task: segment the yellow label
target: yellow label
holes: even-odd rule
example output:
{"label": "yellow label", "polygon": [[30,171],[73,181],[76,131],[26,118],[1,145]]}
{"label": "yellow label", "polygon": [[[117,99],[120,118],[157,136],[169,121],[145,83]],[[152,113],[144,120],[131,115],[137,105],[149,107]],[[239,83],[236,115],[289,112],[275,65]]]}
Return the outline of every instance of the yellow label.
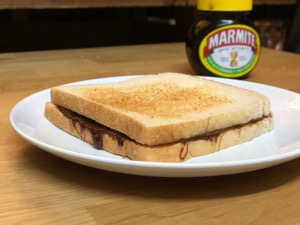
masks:
{"label": "yellow label", "polygon": [[216,75],[224,77],[235,78],[240,77],[250,72],[254,68],[257,63],[260,53],[260,41],[258,33],[254,29],[249,26],[240,24],[235,24],[221,27],[209,33],[201,42],[199,48],[199,56],[201,61],[206,68],[211,72]]}

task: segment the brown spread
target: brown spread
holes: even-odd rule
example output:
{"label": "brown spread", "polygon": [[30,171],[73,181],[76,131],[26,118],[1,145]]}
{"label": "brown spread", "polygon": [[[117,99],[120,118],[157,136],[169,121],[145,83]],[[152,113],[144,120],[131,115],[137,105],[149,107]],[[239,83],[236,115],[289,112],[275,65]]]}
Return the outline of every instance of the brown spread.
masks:
{"label": "brown spread", "polygon": [[[268,117],[272,117],[272,114],[256,119],[244,124],[235,125],[227,128],[221,129],[208,133],[194,136],[189,138],[181,139],[177,141],[170,143],[163,144],[151,146],[142,144],[137,142],[124,134],[112,129],[107,127],[92,120],[69,110],[58,106],[58,110],[66,117],[69,118],[72,125],[77,131],[80,137],[83,139],[85,138],[83,136],[84,130],[88,130],[92,134],[93,145],[98,149],[103,149],[103,139],[104,135],[108,135],[112,137],[116,141],[121,148],[123,145],[125,140],[127,140],[137,143],[135,144],[156,148],[154,147],[170,145],[177,143],[181,143],[185,145],[185,144],[191,141],[201,140],[217,141],[219,136],[223,134],[225,131],[237,129],[241,128],[245,126],[250,126]],[[180,157],[182,159],[184,159],[188,151],[189,150],[184,148],[181,150]],[[76,128],[79,127],[79,130]]]}
{"label": "brown spread", "polygon": [[[126,139],[130,139],[130,138],[119,132],[111,129],[83,116],[69,110],[58,106],[59,111],[65,116],[69,119],[72,124],[72,126],[76,129],[81,139],[85,138],[81,136],[83,135],[85,129],[89,130],[92,136],[93,144],[97,149],[103,149],[103,138],[104,134],[112,136],[117,142],[119,146],[123,146],[124,140]],[[75,128],[77,128],[77,124],[79,125],[80,129],[78,130]]]}

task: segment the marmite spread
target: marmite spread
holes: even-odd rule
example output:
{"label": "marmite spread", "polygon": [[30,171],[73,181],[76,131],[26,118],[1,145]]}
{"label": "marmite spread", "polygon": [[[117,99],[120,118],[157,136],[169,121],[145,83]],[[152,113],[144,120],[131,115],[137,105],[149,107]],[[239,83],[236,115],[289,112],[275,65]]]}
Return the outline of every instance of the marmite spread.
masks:
{"label": "marmite spread", "polygon": [[258,32],[255,29],[248,21],[248,15],[252,8],[252,0],[229,0],[225,1],[221,0],[198,0],[199,19],[192,26],[188,34],[188,38],[186,42],[186,50],[189,62],[194,70],[198,75],[210,75],[231,78],[242,78],[247,76],[253,69],[257,63],[260,53],[260,40]]}

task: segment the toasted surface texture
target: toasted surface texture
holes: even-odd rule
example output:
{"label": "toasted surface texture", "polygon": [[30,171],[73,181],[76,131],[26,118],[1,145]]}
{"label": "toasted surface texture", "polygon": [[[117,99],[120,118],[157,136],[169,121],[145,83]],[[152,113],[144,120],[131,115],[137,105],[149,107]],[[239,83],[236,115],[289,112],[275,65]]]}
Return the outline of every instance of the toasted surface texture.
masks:
{"label": "toasted surface texture", "polygon": [[272,115],[266,116],[259,120],[252,121],[249,123],[243,125],[231,127],[230,129],[223,129],[218,132],[209,134],[208,136],[200,136],[167,144],[151,146],[141,144],[117,132],[98,126],[95,122],[70,112],[65,113],[55,105],[50,102],[46,104],[45,115],[49,121],[62,130],[93,145],[98,148],[103,149],[111,153],[127,157],[134,160],[162,162],[180,162],[191,158],[192,157],[213,153],[232,146],[243,143],[271,130],[273,126],[273,120]]}
{"label": "toasted surface texture", "polygon": [[147,145],[155,145],[173,142],[183,138],[186,138],[239,124],[243,124],[253,120],[270,114],[270,109],[269,100],[264,96],[258,93],[198,77],[183,74],[171,73],[165,73],[157,75],[147,75],[115,83],[90,85],[72,86],[62,86],[51,88],[51,99],[52,103],[65,108],[92,119],[99,123],[118,131],[138,142]]}

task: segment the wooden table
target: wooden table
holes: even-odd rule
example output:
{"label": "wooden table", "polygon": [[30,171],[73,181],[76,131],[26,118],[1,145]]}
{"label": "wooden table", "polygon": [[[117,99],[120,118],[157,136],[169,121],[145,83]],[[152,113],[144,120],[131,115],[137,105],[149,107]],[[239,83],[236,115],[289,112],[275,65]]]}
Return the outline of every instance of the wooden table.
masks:
{"label": "wooden table", "polygon": [[[300,224],[300,159],[274,167],[258,171],[234,175],[200,178],[158,178],[127,175],[103,171],[79,165],[59,158],[47,153],[28,143],[15,133],[9,124],[9,113],[13,106],[22,99],[38,91],[60,84],[87,79],[120,75],[157,73],[164,71],[174,71],[186,73],[193,73],[187,62],[183,43],[86,49],[0,54],[0,103],[1,111],[0,122],[1,126],[0,147],[0,224],[173,224],[258,224],[271,225],[278,224],[291,225]],[[300,93],[300,55],[266,49],[263,49],[260,62],[248,80],[285,88]]]}

